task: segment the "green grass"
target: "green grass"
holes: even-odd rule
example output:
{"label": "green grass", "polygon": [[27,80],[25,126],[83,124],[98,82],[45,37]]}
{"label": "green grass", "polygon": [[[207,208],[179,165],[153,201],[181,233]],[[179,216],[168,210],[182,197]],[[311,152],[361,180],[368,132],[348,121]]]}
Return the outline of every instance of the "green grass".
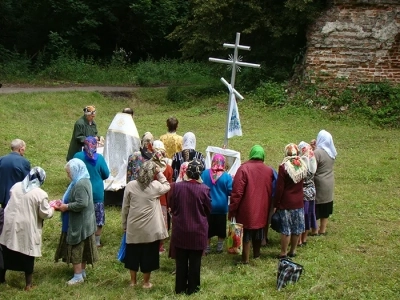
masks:
{"label": "green grass", "polygon": [[[382,129],[369,126],[363,121],[342,116],[331,117],[323,112],[301,108],[287,107],[280,109],[270,108],[250,99],[238,103],[243,127],[243,137],[234,137],[229,142],[229,148],[240,151],[243,161],[247,159],[250,148],[255,144],[261,144],[266,152],[266,163],[277,168],[283,157],[284,146],[290,142],[311,141],[322,128],[332,133],[338,153],[335,169],[335,192],[334,213],[328,224],[328,235],[324,237],[310,237],[307,246],[299,249],[295,261],[305,266],[305,272],[299,282],[280,291],[276,291],[276,279],[277,259],[272,258],[279,253],[279,236],[274,232],[270,233],[271,246],[262,249],[261,260],[251,260],[250,265],[237,267],[233,263],[240,258],[226,254],[212,254],[202,259],[201,292],[189,298],[194,299],[397,299],[400,292],[398,258],[400,254],[399,211],[400,178],[396,162],[400,145],[400,131]],[[100,135],[105,135],[114,114],[129,105],[135,109],[135,121],[140,134],[150,130],[157,138],[166,131],[165,120],[173,114],[180,120],[178,132],[194,131],[197,138],[197,149],[204,152],[208,145],[221,146],[223,142],[227,95],[179,103],[170,103],[165,100],[168,89],[140,89],[128,98],[108,98],[96,93],[47,93],[0,95],[0,116],[2,126],[0,132],[0,155],[8,153],[10,141],[15,138],[24,139],[27,143],[26,157],[31,161],[32,166],[39,165],[46,170],[48,176],[43,188],[48,192],[50,200],[61,197],[68,183],[63,167],[74,122],[81,116],[84,105],[95,104],[98,112],[96,119]],[[153,289],[149,291],[128,287],[129,272],[115,259],[121,236],[120,212],[118,208],[107,207],[106,214],[107,222],[103,234],[104,247],[100,251],[100,260],[93,268],[89,268],[87,283],[76,287],[66,287],[65,282],[72,276],[72,267],[61,263],[54,263],[53,258],[60,232],[60,219],[58,215],[45,222],[43,240],[43,256],[36,260],[34,279],[37,288],[29,293],[29,299],[183,299],[190,297],[174,295],[174,276],[170,275],[175,263],[165,255],[161,256],[161,268],[152,274]],[[8,285],[0,286],[0,299],[26,299],[28,294],[22,291],[24,284],[23,273],[10,271],[7,276]]]}

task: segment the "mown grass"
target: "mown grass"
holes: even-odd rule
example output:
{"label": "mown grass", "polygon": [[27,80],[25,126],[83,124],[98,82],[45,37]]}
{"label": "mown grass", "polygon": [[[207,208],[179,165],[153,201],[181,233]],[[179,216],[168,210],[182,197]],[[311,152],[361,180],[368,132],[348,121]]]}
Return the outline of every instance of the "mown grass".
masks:
{"label": "mown grass", "polygon": [[[307,246],[299,249],[295,261],[305,266],[305,272],[298,283],[279,292],[275,289],[277,261],[274,257],[279,253],[279,235],[270,231],[271,246],[262,249],[261,259],[251,261],[249,266],[235,266],[234,262],[240,258],[225,254],[212,254],[202,259],[201,292],[189,298],[196,299],[397,299],[400,292],[398,282],[400,271],[397,265],[399,254],[399,204],[400,179],[397,163],[397,153],[400,146],[400,131],[371,127],[361,120],[351,119],[343,115],[330,116],[324,112],[303,108],[287,107],[280,109],[273,109],[251,99],[245,99],[239,106],[244,136],[230,139],[229,148],[241,151],[242,160],[246,160],[252,144],[261,144],[266,152],[266,163],[276,168],[282,159],[284,146],[290,142],[308,141],[315,137],[320,129],[325,129],[332,133],[338,153],[335,169],[335,198],[334,213],[329,223],[327,236],[310,238]],[[192,130],[197,136],[197,149],[204,152],[208,145],[221,146],[223,142],[227,95],[177,103],[166,102],[167,89],[140,89],[126,98],[105,97],[97,93],[47,93],[0,95],[0,117],[2,124],[0,135],[0,155],[8,153],[9,142],[16,137],[27,141],[26,155],[33,165],[39,165],[45,169],[48,176],[44,188],[52,200],[61,197],[68,183],[63,167],[73,125],[85,105],[96,104],[98,114],[96,118],[100,135],[104,135],[114,115],[124,107],[129,106],[135,108],[135,121],[140,134],[150,130],[157,138],[166,131],[165,120],[171,115],[177,116],[180,122],[178,130],[181,134]],[[0,286],[0,299],[48,299],[185,299],[189,297],[174,295],[174,276],[169,274],[174,268],[174,262],[162,254],[160,269],[152,274],[153,289],[149,291],[128,287],[129,273],[116,258],[121,236],[120,213],[117,207],[106,207],[107,221],[103,236],[104,247],[100,251],[100,261],[89,269],[87,282],[80,286],[69,287],[64,284],[72,274],[72,268],[62,263],[54,264],[53,259],[60,232],[60,220],[58,215],[45,222],[43,240],[43,256],[36,260],[34,279],[37,288],[27,294],[23,292],[24,278],[22,273],[10,271],[7,276],[7,285]]]}

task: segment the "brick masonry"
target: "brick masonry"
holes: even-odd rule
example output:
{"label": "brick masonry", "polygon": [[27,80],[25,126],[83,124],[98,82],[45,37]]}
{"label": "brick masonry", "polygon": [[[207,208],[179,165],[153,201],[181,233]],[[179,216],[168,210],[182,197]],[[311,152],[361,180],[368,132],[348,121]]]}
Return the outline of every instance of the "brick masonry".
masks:
{"label": "brick masonry", "polygon": [[400,0],[335,0],[333,4],[313,25],[308,32],[307,40],[307,49],[302,70],[304,80],[313,83],[320,81],[333,85],[344,82],[351,85],[362,83],[388,81],[395,83],[400,83]]}

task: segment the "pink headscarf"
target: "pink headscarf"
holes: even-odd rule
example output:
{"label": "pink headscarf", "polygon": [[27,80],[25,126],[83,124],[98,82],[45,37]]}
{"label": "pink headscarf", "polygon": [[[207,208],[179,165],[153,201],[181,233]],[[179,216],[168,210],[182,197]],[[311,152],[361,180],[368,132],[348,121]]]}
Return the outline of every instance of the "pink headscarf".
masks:
{"label": "pink headscarf", "polygon": [[220,176],[224,173],[225,169],[225,158],[222,154],[218,154],[218,153],[213,156],[212,161],[210,172],[210,177],[213,184],[215,185]]}
{"label": "pink headscarf", "polygon": [[177,180],[176,178],[176,182],[180,182],[187,179],[185,179],[187,169],[188,167],[189,162],[185,162],[181,164],[179,174]]}

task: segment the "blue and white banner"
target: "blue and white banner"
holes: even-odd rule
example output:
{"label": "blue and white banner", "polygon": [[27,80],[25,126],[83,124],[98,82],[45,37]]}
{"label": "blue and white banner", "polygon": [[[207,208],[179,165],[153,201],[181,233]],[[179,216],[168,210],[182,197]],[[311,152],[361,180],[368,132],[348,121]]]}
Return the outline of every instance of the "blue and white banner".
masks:
{"label": "blue and white banner", "polygon": [[242,136],[242,129],[240,121],[239,113],[235,95],[230,89],[230,104],[228,120],[228,129],[227,138],[230,138],[234,136]]}

